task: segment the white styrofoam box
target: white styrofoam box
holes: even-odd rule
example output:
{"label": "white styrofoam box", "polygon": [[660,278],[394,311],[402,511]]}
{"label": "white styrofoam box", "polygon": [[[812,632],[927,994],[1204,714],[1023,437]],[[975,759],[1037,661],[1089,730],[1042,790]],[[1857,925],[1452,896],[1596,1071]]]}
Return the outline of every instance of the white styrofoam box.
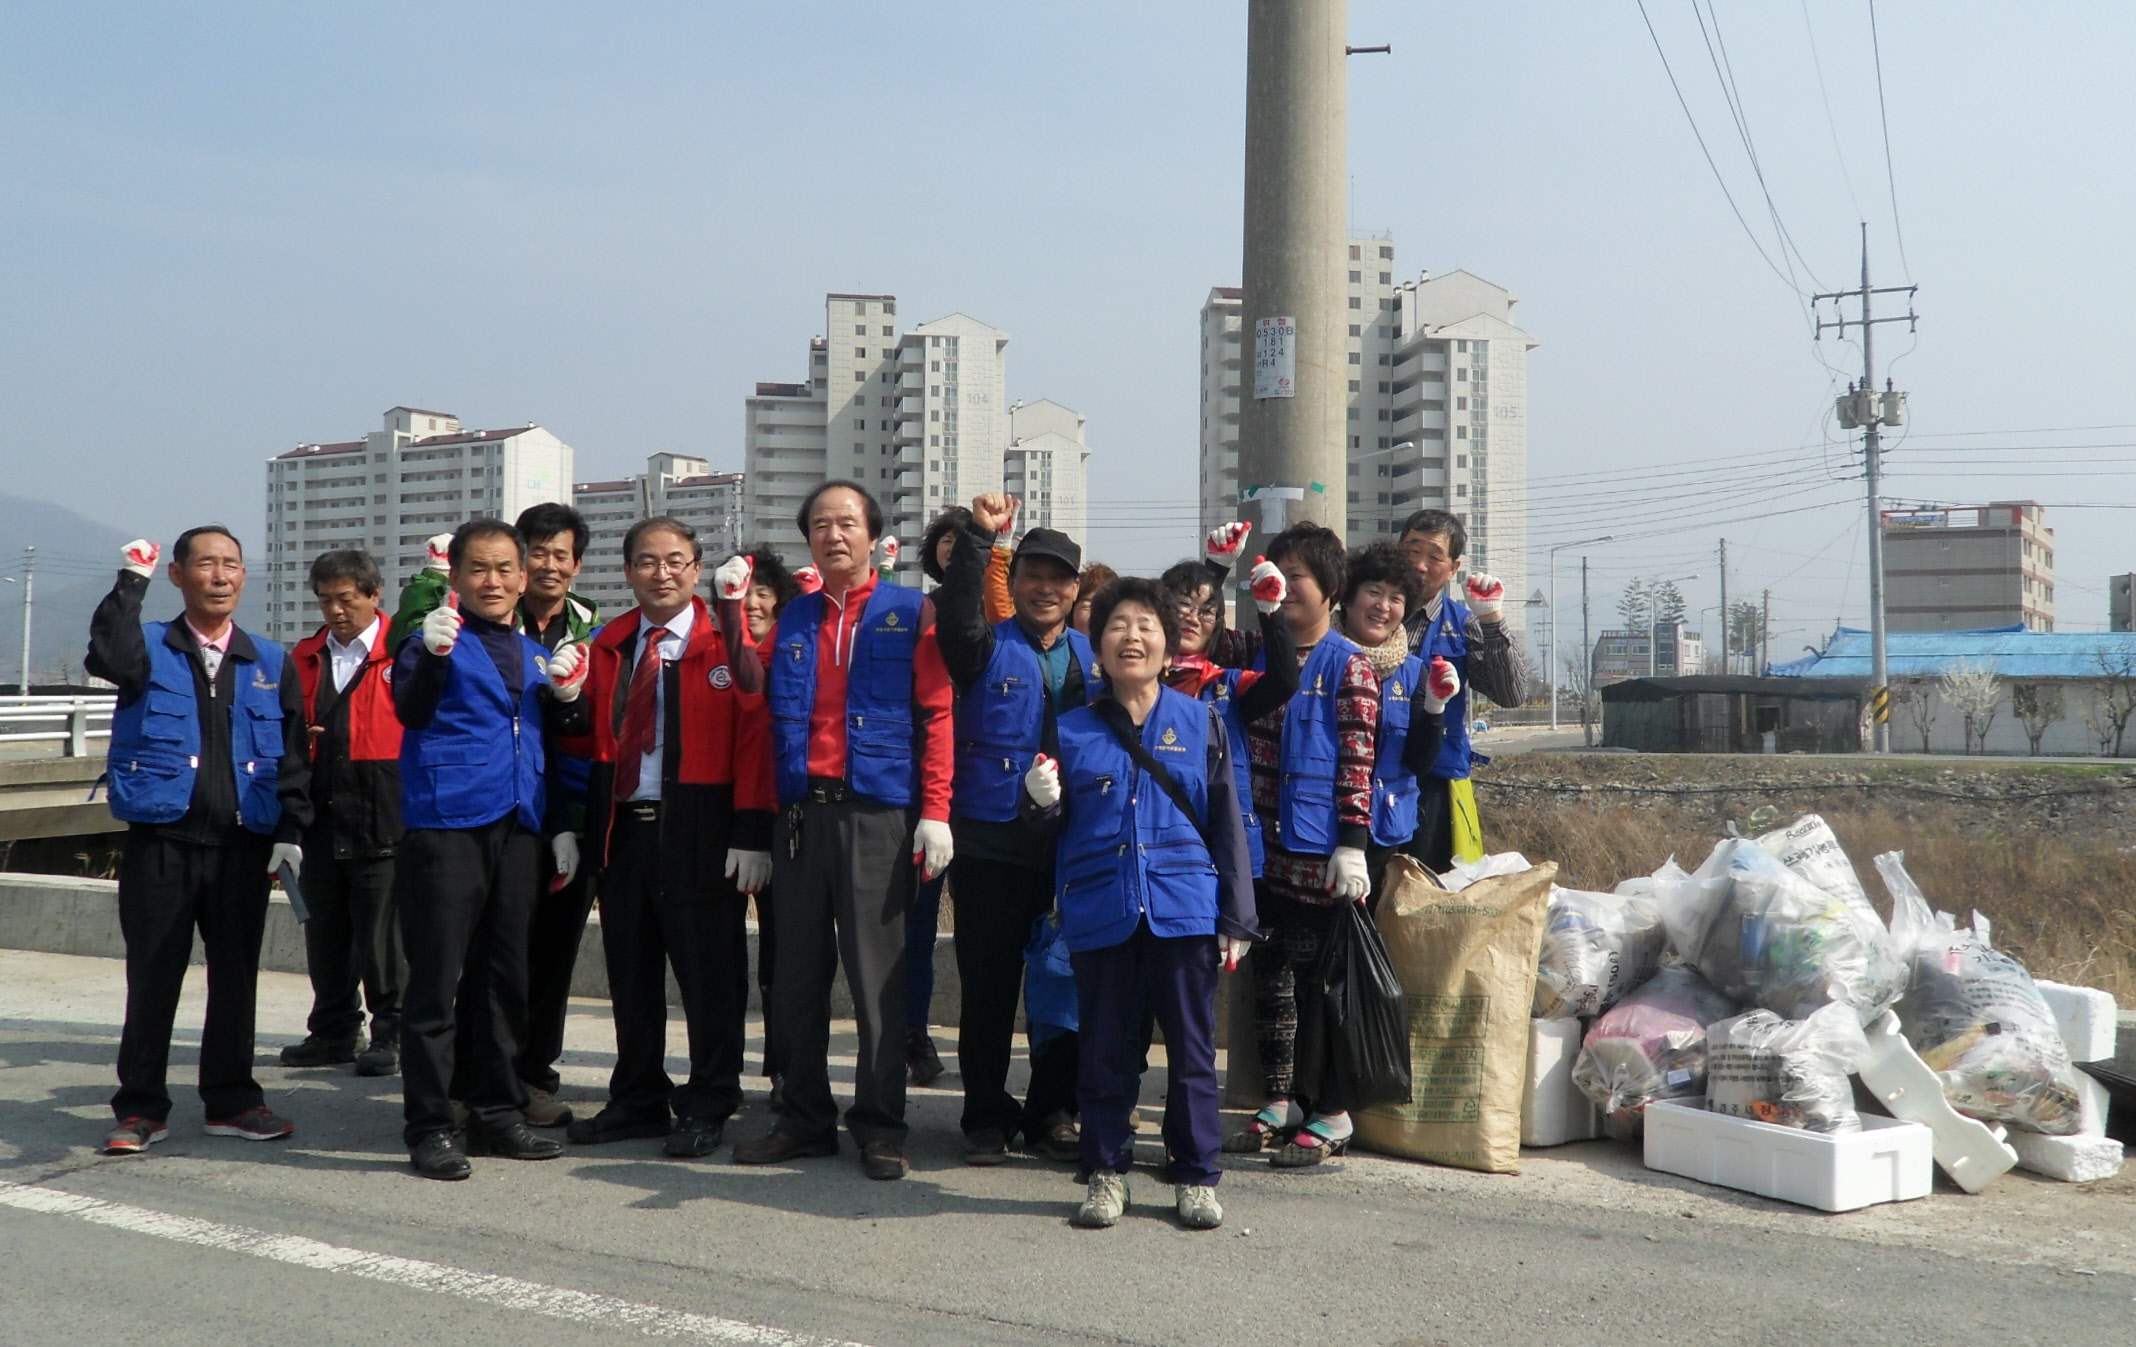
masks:
{"label": "white styrofoam box", "polygon": [[1983,1123],[1957,1113],[1943,1093],[1940,1079],[1915,1053],[1901,1031],[1895,1013],[1888,1010],[1864,1028],[1870,1050],[1857,1073],[1893,1117],[1923,1125],[1934,1135],[1934,1159],[1965,1192],[1977,1193],[2016,1164],[2017,1154]]}
{"label": "white styrofoam box", "polygon": [[2085,1135],[2056,1137],[2012,1129],[2008,1140],[2018,1156],[2019,1167],[2043,1176],[2066,1182],[2088,1182],[2115,1176],[2122,1168],[2124,1157],[2123,1144],[2109,1137]]}
{"label": "white styrofoam box", "polygon": [[1521,1145],[1544,1148],[1602,1136],[1600,1113],[1572,1081],[1572,1068],[1582,1042],[1582,1023],[1577,1019],[1533,1019],[1531,1025],[1527,1068],[1522,1097]]}
{"label": "white styrofoam box", "polygon": [[1865,1115],[1860,1131],[1819,1133],[1710,1112],[1700,1103],[1655,1100],[1644,1109],[1644,1162],[1648,1168],[1828,1211],[1846,1211],[1880,1203],[1927,1197],[1933,1186],[1933,1134],[1924,1125]]}
{"label": "white styrofoam box", "polygon": [[2054,1015],[2072,1061],[2085,1062],[2108,1060],[2114,1057],[2119,1008],[2111,994],[2098,989],[2073,986],[2047,981],[2037,981],[2036,985]]}

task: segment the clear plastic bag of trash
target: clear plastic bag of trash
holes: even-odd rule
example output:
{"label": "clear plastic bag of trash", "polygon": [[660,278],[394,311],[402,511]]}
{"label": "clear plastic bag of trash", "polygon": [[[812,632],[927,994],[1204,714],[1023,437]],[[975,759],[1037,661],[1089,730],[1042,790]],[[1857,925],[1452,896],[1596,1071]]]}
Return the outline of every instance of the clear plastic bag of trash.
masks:
{"label": "clear plastic bag of trash", "polygon": [[[1651,978],[1660,965],[1667,939],[1653,897],[1655,880],[1644,878],[1621,884],[1613,894],[1553,887],[1539,957],[1532,1016],[1543,1019],[1583,1018],[1596,1015]],[[1672,860],[1661,871],[1673,883],[1685,876]]]}
{"label": "clear plastic bag of trash", "polygon": [[1754,840],[1729,837],[1687,880],[1661,888],[1660,903],[1671,946],[1725,994],[1743,1003],[1771,1010],[1788,1020],[1801,1020],[1828,1002],[1845,1001],[1864,1024],[1896,1002],[1905,985],[1906,966],[1886,928],[1857,886],[1854,893],[1828,891],[1785,865]]}
{"label": "clear plastic bag of trash", "polygon": [[1988,921],[1976,912],[1971,930],[1958,928],[1951,914],[1934,912],[1903,866],[1903,852],[1877,856],[1876,867],[1894,901],[1892,933],[1911,961],[1912,983],[1897,1007],[1901,1030],[1923,1061],[1938,1074],[1951,1106],[1970,1117],[2052,1135],[2071,1135],[2080,1129],[2080,1093],[2056,1020],[2023,964],[1992,946]]}
{"label": "clear plastic bag of trash", "polygon": [[1474,861],[1456,861],[1448,871],[1439,877],[1441,885],[1449,892],[1457,892],[1480,880],[1525,872],[1533,868],[1532,864],[1518,851],[1486,855]]}
{"label": "clear plastic bag of trash", "polygon": [[1603,1113],[1605,1129],[1614,1137],[1630,1139],[1641,1135],[1643,1108],[1654,1099],[1692,1098],[1704,1095],[1707,1064],[1707,1026],[1736,1014],[1741,1009],[1688,965],[1676,964],[1665,967],[1601,1015],[1590,1027],[1573,1067],[1572,1081]]}
{"label": "clear plastic bag of trash", "polygon": [[1849,902],[1870,905],[1864,886],[1832,829],[1819,814],[1806,814],[1786,827],[1760,834],[1754,839],[1762,849],[1810,883]]}
{"label": "clear plastic bag of trash", "polygon": [[1757,1009],[1708,1026],[1706,1096],[1710,1111],[1816,1132],[1858,1131],[1860,1126],[1850,1078],[1868,1052],[1867,1039],[1851,1005],[1833,1001],[1799,1022],[1784,1020],[1769,1010]]}

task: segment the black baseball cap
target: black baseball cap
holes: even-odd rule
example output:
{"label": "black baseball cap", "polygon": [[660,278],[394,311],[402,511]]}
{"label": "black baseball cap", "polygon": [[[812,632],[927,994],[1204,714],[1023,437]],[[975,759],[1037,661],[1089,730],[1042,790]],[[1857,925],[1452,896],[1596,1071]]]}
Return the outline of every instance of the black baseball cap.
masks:
{"label": "black baseball cap", "polygon": [[1047,528],[1035,528],[1025,533],[1014,551],[1014,559],[1021,559],[1027,556],[1039,556],[1056,560],[1066,565],[1072,573],[1080,574],[1082,567],[1080,547],[1063,532]]}

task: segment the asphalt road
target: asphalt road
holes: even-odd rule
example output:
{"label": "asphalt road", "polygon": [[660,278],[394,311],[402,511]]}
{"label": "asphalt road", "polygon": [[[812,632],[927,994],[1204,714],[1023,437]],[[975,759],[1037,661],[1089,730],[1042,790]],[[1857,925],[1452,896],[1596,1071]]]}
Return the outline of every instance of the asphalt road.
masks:
{"label": "asphalt road", "polygon": [[[297,1036],[308,994],[299,977],[263,976],[261,1072],[272,1105],[298,1122],[294,1139],[267,1145],[202,1136],[198,1100],[181,1095],[169,1140],[142,1158],[98,1158],[122,990],[115,962],[0,951],[0,1344],[140,1340],[163,1344],[686,1341],[920,1343],[1640,1343],[2125,1344],[2136,1340],[2136,1179],[2067,1187],[2013,1174],[1977,1198],[1942,1185],[1930,1199],[1833,1217],[1647,1172],[1632,1148],[1600,1142],[1528,1154],[1521,1177],[1487,1176],[1374,1157],[1351,1157],[1316,1172],[1280,1175],[1249,1159],[1226,1171],[1222,1230],[1187,1233],[1171,1219],[1169,1187],[1138,1169],[1131,1215],[1111,1232],[1076,1231],[1066,1221],[1080,1193],[1067,1168],[1023,1159],[1000,1169],[967,1169],[956,1156],[954,1091],[915,1092],[912,1178],[880,1185],[859,1176],[853,1152],[773,1171],[662,1158],[655,1141],[580,1151],[541,1165],[479,1159],[471,1182],[439,1185],[412,1176],[399,1145],[397,1083],[270,1066],[273,1048]],[[597,1103],[607,1063],[606,1005],[576,1006],[565,1093]],[[765,1126],[759,1094],[729,1136]],[[173,1077],[189,1080],[193,1056],[181,1045]],[[197,984],[179,1022],[198,1026]]]}

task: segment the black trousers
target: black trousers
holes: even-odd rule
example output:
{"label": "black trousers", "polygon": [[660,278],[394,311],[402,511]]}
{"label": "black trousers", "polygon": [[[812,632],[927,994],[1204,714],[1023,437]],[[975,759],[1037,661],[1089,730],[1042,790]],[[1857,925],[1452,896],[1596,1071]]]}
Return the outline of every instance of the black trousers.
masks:
{"label": "black trousers", "polygon": [[1078,1072],[1076,1034],[1062,1034],[1032,1058],[1030,1086],[1021,1105],[1006,1087],[1012,1054],[1017,1012],[1024,986],[1025,954],[1035,920],[1052,909],[1054,894],[1054,872],[979,858],[959,858],[952,862],[955,928],[953,939],[962,995],[957,1053],[965,1100],[960,1125],[967,1135],[986,1129],[1033,1134],[1053,1113],[1077,1111],[1076,1087]]}
{"label": "black trousers", "polygon": [[1452,867],[1454,838],[1450,784],[1447,780],[1426,775],[1419,778],[1418,825],[1416,832],[1402,850],[1436,873],[1443,874]]}
{"label": "black trousers", "polygon": [[[747,983],[737,959],[746,959],[745,901],[728,878],[713,874],[710,893],[670,893],[661,884],[661,826],[658,820],[637,820],[626,804],[613,823],[611,863],[603,878],[602,931],[617,1043],[617,1060],[610,1080],[610,1107],[627,1115],[723,1121],[740,1107]],[[678,1088],[665,1070],[668,1014],[665,974],[672,965],[686,1021],[691,1069],[689,1079]]]}
{"label": "black trousers", "polygon": [[1336,906],[1307,903],[1272,891],[1266,884],[1256,884],[1258,915],[1270,937],[1256,948],[1252,961],[1256,1043],[1268,1100],[1292,1098],[1311,1111],[1334,1113],[1347,1111],[1348,1102],[1331,1089],[1321,1098],[1306,1098],[1297,1091],[1296,1064],[1300,1037],[1326,1032],[1311,978],[1328,934],[1341,910]]}
{"label": "black trousers", "polygon": [[847,1127],[861,1143],[882,1140],[902,1143],[905,1137],[905,917],[913,880],[913,811],[848,801],[804,806],[796,834],[792,811],[782,812],[775,832],[773,889],[778,935],[770,1014],[785,1061],[785,1108],[777,1129],[812,1141],[834,1135],[839,1119],[828,1076],[829,994],[841,962],[855,1009],[858,1039],[854,1102],[844,1115]]}
{"label": "black trousers", "polygon": [[118,905],[126,953],[127,1002],[117,1065],[119,1087],[111,1102],[115,1116],[167,1120],[172,1103],[166,1081],[171,1034],[197,927],[201,935],[207,964],[207,996],[197,1085],[208,1119],[227,1119],[263,1102],[263,1091],[252,1075],[258,964],[268,903],[270,840],[235,828],[221,845],[203,845],[161,837],[152,826],[138,825],[129,830],[120,867]]}
{"label": "black trousers", "polygon": [[776,964],[776,904],[771,886],[767,886],[753,897],[757,931],[756,976],[764,1025],[762,1061],[763,1074],[768,1078],[784,1078],[784,1053],[776,1032],[776,1024],[771,1014],[772,998],[771,990]]}
{"label": "black trousers", "polygon": [[[562,1055],[571,984],[595,892],[587,865],[561,890],[550,891],[550,877],[556,872],[547,845],[543,846],[545,864],[538,866],[527,943],[527,1016],[517,1060],[518,1077],[530,1088],[554,1094],[562,1083],[555,1067]],[[590,851],[591,843],[582,837],[582,848]]]}
{"label": "black trousers", "polygon": [[452,1127],[450,1096],[456,1092],[482,1126],[495,1130],[523,1120],[527,1095],[515,1069],[517,1032],[526,1015],[526,944],[536,877],[544,851],[541,837],[509,816],[479,828],[452,830],[414,829],[405,834],[399,858],[400,910],[409,958],[403,1029],[404,1140],[409,1144]]}
{"label": "black trousers", "polygon": [[308,972],[315,996],[306,1027],[312,1035],[329,1040],[352,1040],[362,1035],[368,1006],[371,1039],[389,1044],[399,1042],[405,970],[394,896],[395,860],[391,857],[337,859],[307,847],[300,883],[311,917],[304,927]]}

